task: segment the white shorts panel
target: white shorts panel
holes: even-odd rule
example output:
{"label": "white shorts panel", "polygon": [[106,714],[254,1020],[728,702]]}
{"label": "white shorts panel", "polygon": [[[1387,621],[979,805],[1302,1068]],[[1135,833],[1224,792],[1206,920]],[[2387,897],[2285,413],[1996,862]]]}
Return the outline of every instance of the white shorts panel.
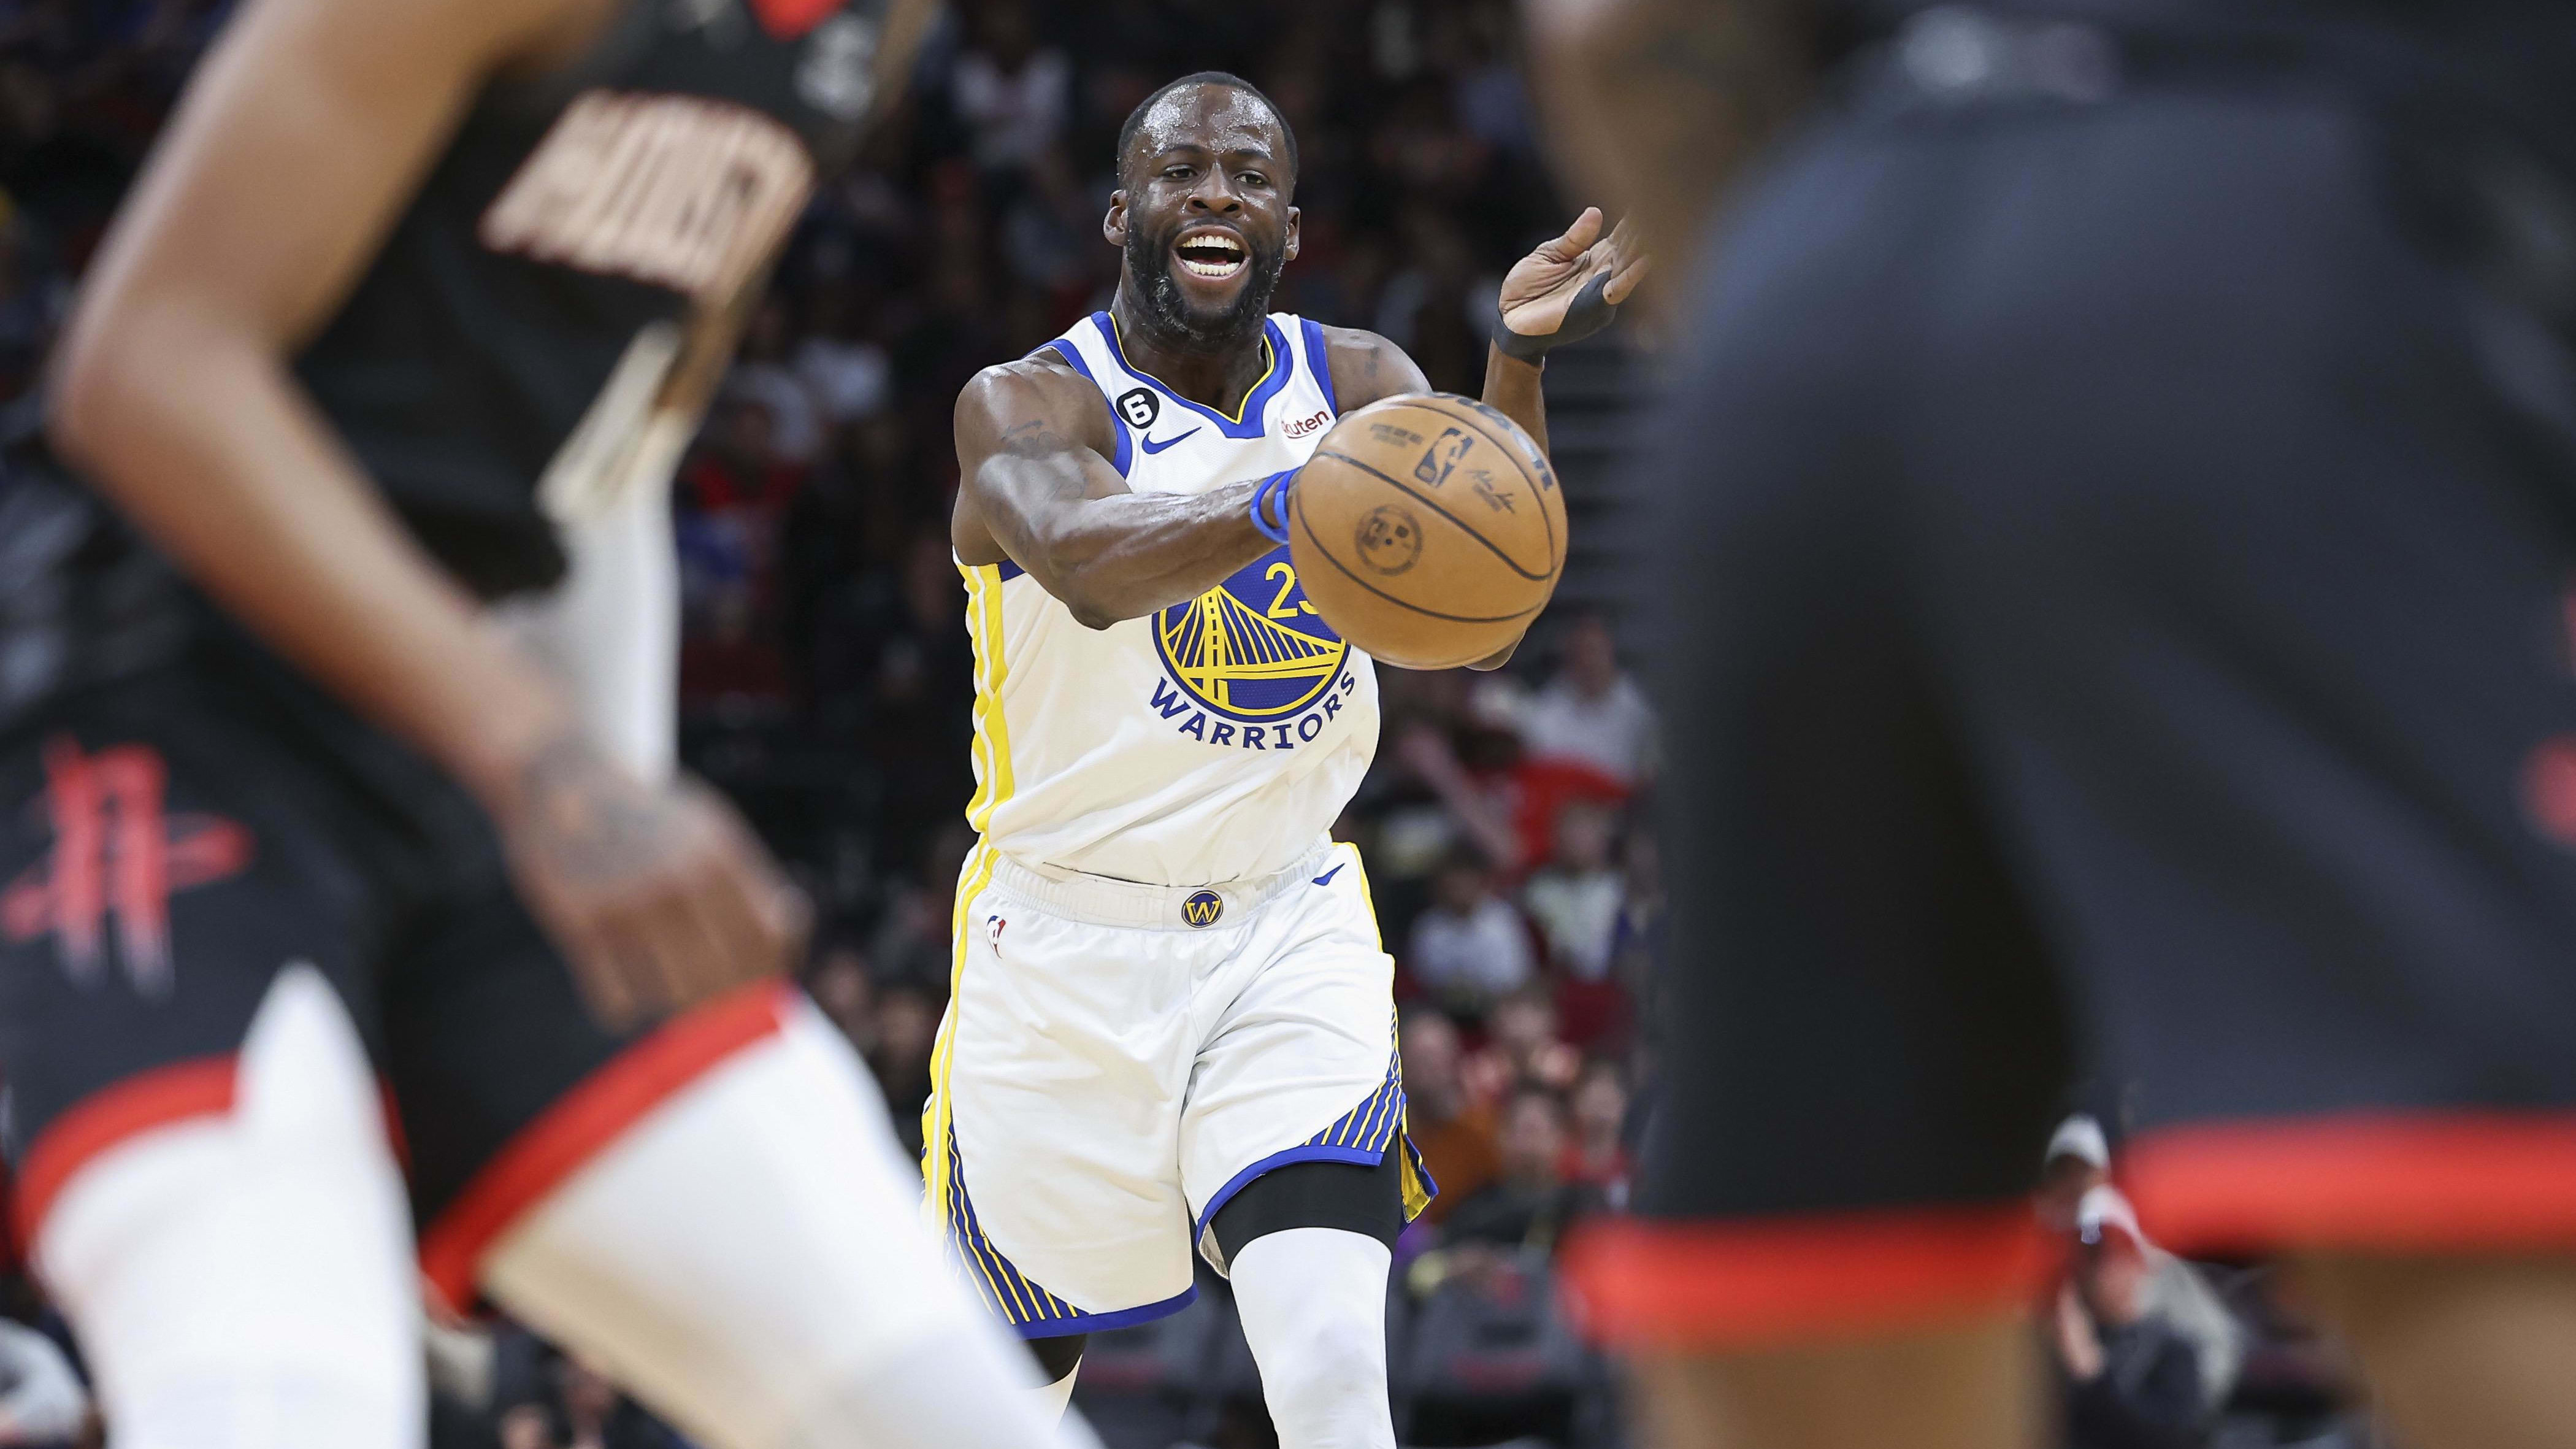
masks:
{"label": "white shorts panel", "polygon": [[[1261,950],[1262,965],[1241,975],[1238,988],[1203,1035],[1184,1104],[1180,1138],[1182,1179],[1195,1227],[1203,1225],[1247,1171],[1299,1148],[1381,1090],[1393,1075],[1393,958],[1384,952],[1357,870],[1341,869],[1321,886],[1311,886],[1275,924],[1282,928]],[[1315,1151],[1304,1156],[1331,1159],[1338,1155]]]}

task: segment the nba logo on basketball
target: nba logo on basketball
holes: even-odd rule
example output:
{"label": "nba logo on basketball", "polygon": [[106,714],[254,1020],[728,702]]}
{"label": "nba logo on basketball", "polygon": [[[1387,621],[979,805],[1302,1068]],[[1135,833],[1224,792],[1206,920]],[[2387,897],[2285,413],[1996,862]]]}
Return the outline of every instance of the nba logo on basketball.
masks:
{"label": "nba logo on basketball", "polygon": [[1185,923],[1194,929],[1204,928],[1213,924],[1220,918],[1223,910],[1223,898],[1213,890],[1201,889],[1184,900],[1182,910]]}

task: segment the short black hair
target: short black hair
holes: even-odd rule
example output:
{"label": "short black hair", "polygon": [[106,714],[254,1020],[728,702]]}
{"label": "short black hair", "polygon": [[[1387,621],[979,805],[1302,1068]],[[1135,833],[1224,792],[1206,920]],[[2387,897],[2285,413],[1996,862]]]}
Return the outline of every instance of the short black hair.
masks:
{"label": "short black hair", "polygon": [[1158,88],[1142,100],[1124,120],[1117,136],[1114,169],[1121,183],[1125,180],[1124,169],[1129,152],[1144,117],[1166,96],[1179,89],[1196,85],[1217,85],[1242,92],[1257,100],[1270,111],[1285,140],[1289,168],[1293,177],[1299,172],[1298,146],[1293,130],[1278,105],[1255,85],[1232,72],[1203,70],[1185,75]]}

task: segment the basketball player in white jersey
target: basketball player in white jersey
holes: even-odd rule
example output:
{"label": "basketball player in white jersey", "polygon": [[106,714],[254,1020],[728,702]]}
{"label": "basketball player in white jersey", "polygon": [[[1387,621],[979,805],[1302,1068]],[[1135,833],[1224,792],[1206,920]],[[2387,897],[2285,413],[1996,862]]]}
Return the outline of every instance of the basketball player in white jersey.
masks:
{"label": "basketball player in white jersey", "polygon": [[[977,653],[975,848],[956,896],[956,978],[924,1121],[931,1209],[980,1293],[1033,1344],[1059,1404],[1069,1395],[1085,1335],[1178,1311],[1192,1297],[1192,1249],[1229,1276],[1283,1447],[1392,1446],[1382,1322],[1391,1243],[1434,1190],[1404,1136],[1390,978],[1356,853],[1325,834],[1368,769],[1379,730],[1373,667],[1305,603],[1280,527],[1294,474],[1341,411],[1429,387],[1419,368],[1384,338],[1265,312],[1281,269],[1298,251],[1295,142],[1274,106],[1237,77],[1201,72],[1157,91],[1126,122],[1104,235],[1125,257],[1115,303],[1024,360],[986,370],[960,396],[956,424],[963,483],[953,525]],[[1484,398],[1544,442],[1539,364],[1545,349],[1597,329],[1637,282],[1644,262],[1592,212],[1514,267],[1503,285]]]}

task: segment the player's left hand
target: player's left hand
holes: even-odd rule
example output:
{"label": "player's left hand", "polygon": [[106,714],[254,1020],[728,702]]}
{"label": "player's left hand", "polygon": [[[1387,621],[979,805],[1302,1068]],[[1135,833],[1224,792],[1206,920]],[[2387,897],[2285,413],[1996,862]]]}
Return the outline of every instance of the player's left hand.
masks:
{"label": "player's left hand", "polygon": [[1507,355],[1530,360],[1555,347],[1583,339],[1607,325],[1649,270],[1651,259],[1640,251],[1631,224],[1625,220],[1603,237],[1604,216],[1598,207],[1587,207],[1562,235],[1539,246],[1510,269],[1501,285],[1497,306],[1501,326],[1494,341]]}

